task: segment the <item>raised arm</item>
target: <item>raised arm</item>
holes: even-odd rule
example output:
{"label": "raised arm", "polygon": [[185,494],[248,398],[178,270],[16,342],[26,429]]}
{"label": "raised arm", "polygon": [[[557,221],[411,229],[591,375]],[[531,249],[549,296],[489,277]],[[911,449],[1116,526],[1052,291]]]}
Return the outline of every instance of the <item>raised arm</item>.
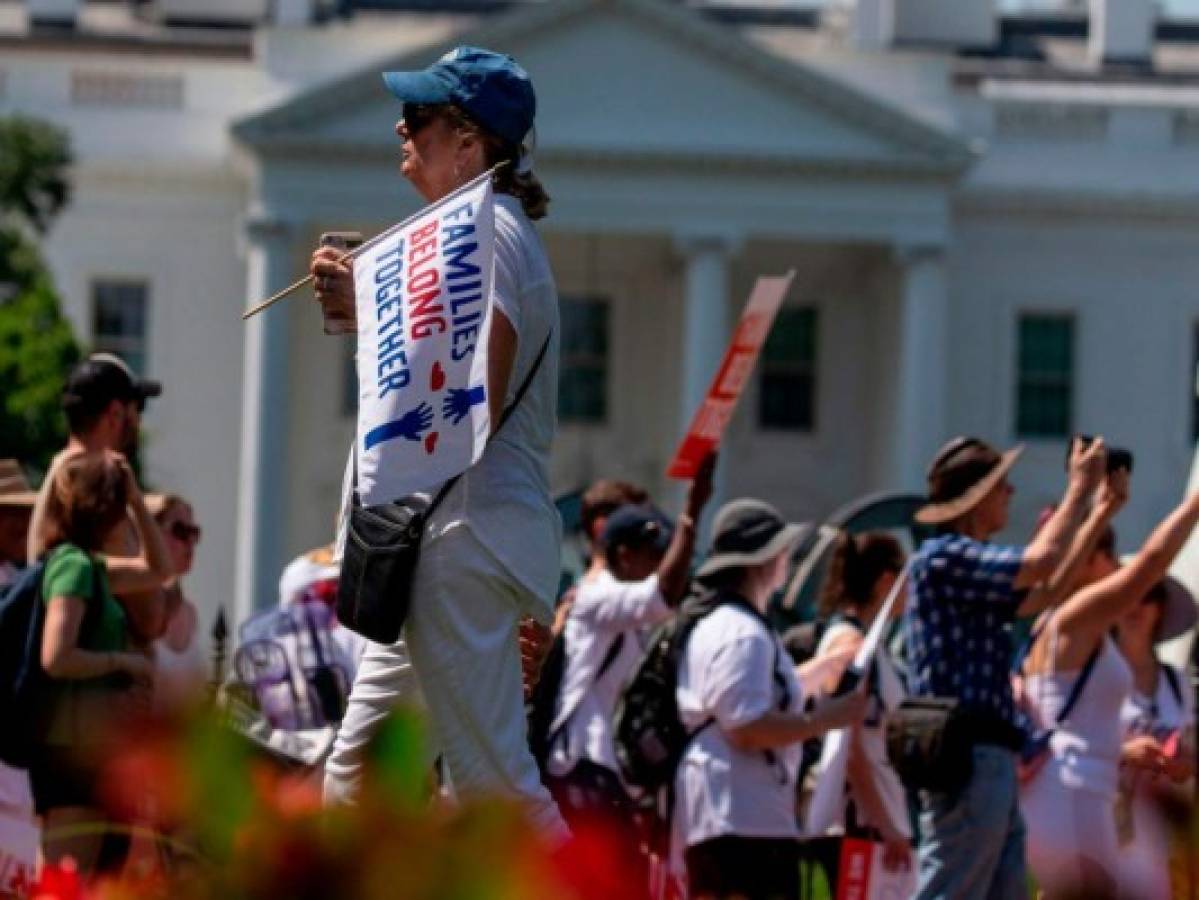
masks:
{"label": "raised arm", "polygon": [[131,630],[142,640],[155,638],[160,635],[166,623],[164,598],[160,589],[175,575],[161,530],[145,506],[144,497],[128,464],[122,458],[121,465],[126,478],[129,513],[138,537],[140,554],[130,557],[106,556],[105,561],[112,591],[119,599],[129,619]]}
{"label": "raised arm", "polygon": [[1022,616],[1035,616],[1048,608],[1057,606],[1075,591],[1082,571],[1114,517],[1127,502],[1129,474],[1124,468],[1108,474],[1100,487],[1096,501],[1074,537],[1062,562],[1050,577],[1031,592],[1018,611]]}
{"label": "raised arm", "polygon": [[1127,564],[1091,585],[1084,587],[1064,602],[1055,614],[1062,638],[1057,665],[1064,669],[1078,668],[1094,645],[1112,626],[1126,609],[1140,600],[1165,574],[1199,520],[1199,492],[1188,497],[1155,528],[1142,547]]}
{"label": "raised arm", "polygon": [[714,451],[701,462],[695,476],[688,489],[683,511],[677,521],[673,536],[657,571],[659,591],[668,605],[675,606],[682,600],[687,588],[696,538],[696,525],[712,493],[713,476],[718,456]]}
{"label": "raised arm", "polygon": [[[1098,438],[1086,446],[1076,439],[1071,453],[1067,487],[1060,504],[1024,552],[1022,564],[1014,585],[1017,589],[1030,588],[1051,577],[1065,559],[1073,536],[1081,523],[1089,500],[1103,475],[1106,457],[1106,450],[1102,439]],[[1018,611],[1020,615],[1032,615],[1036,609],[1032,607],[1026,608],[1027,600]]]}

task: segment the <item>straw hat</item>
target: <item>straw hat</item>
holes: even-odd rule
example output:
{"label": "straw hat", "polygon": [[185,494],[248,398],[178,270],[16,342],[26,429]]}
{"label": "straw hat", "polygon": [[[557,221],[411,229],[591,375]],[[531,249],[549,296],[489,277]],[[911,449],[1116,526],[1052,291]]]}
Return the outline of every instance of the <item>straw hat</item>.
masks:
{"label": "straw hat", "polygon": [[938,452],[928,470],[928,503],[917,511],[914,518],[917,522],[927,525],[942,525],[970,512],[1003,479],[1025,449],[1021,444],[1001,454],[985,442],[973,437],[958,437],[947,443]]}
{"label": "straw hat", "polygon": [[32,491],[16,459],[0,459],[0,507],[8,508],[15,507],[31,507],[35,504],[37,493]]}

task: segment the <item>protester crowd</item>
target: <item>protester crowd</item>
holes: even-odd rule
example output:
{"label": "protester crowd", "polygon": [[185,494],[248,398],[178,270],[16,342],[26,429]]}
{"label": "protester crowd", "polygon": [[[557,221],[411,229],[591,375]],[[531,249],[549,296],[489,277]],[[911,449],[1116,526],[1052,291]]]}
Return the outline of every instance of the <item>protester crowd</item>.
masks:
{"label": "protester crowd", "polygon": [[[404,173],[431,203],[497,164],[496,277],[487,389],[494,431],[479,462],[437,496],[404,595],[375,598],[410,605],[400,639],[369,642],[337,620],[338,594],[353,574],[343,557],[356,512],[348,503],[340,541],[299,556],[281,575],[279,606],[240,624],[229,680],[270,730],[328,734],[312,767],[329,805],[356,802],[378,727],[398,704],[422,704],[432,725],[427,767],[447,797],[499,794],[522,804],[548,843],[599,832],[629,871],[621,896],[799,898],[819,875],[835,895],[866,868],[896,896],[1026,898],[1030,875],[1046,897],[1171,898],[1172,811],[1189,808],[1197,759],[1192,675],[1160,662],[1154,646],[1195,628],[1195,599],[1166,572],[1199,519],[1199,495],[1188,497],[1134,550],[1120,557],[1112,524],[1134,486],[1129,459],[1088,438],[1071,442],[1064,493],[1020,547],[996,544],[995,535],[1022,531],[1007,519],[1018,448],[1001,453],[975,437],[950,440],[929,464],[926,502],[914,520],[932,536],[912,547],[910,530],[839,535],[824,569],[814,652],[802,652],[771,625],[770,602],[790,580],[805,532],[763,499],[737,498],[710,512],[715,456],[703,460],[673,521],[634,483],[602,479],[583,494],[581,520],[591,554],[585,573],[554,604],[559,523],[546,476],[557,384],[557,300],[544,251],[529,221],[544,214],[547,197],[528,166],[534,106],[528,78],[509,57],[461,47],[424,72],[387,74],[403,109]],[[34,494],[14,461],[0,464],[0,564],[6,617],[23,601],[39,636],[31,671],[8,664],[5,677],[41,680],[29,727],[2,740],[0,814],[41,822],[44,860],[72,856],[87,873],[119,871],[129,853],[123,830],[70,827],[105,820],[101,773],[140,719],[180,712],[208,697],[198,612],[183,584],[202,534],[190,503],[175,494],[143,495],[135,467],[140,412],[162,390],[109,354],[94,354],[69,374],[62,400],[71,435]],[[314,254],[317,300],[341,321],[353,320],[353,267],[328,246]],[[699,547],[698,524],[711,512],[710,540]]]}

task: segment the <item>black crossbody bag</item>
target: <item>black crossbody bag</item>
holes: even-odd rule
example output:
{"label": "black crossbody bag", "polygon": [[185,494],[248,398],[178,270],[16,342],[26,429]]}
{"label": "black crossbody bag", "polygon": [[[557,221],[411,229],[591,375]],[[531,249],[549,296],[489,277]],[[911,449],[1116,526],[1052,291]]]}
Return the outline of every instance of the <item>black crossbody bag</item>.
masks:
{"label": "black crossbody bag", "polygon": [[[363,506],[358,495],[355,473],[348,527],[339,580],[336,609],[339,622],[359,634],[377,643],[392,644],[398,640],[410,606],[413,579],[419,559],[421,540],[429,519],[461,477],[462,473],[447,480],[432,499],[416,494],[375,506]],[[552,340],[552,332],[546,338],[533,365],[487,441],[492,440],[508,420],[523,398],[539,369]]]}

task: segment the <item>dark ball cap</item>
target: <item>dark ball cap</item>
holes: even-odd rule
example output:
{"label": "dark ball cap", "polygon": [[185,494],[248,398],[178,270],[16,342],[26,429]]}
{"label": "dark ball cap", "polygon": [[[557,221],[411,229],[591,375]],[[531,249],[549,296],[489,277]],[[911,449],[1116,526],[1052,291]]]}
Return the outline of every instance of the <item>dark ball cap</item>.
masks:
{"label": "dark ball cap", "polygon": [[113,400],[131,401],[143,406],[146,399],[161,395],[162,387],[159,382],[138,377],[121,358],[109,353],[95,353],[77,365],[69,374],[62,396],[62,406],[66,410],[100,411]]}
{"label": "dark ball cap", "polygon": [[601,538],[607,553],[611,553],[619,546],[640,547],[649,546],[659,551],[665,551],[673,535],[673,527],[669,520],[659,511],[647,505],[626,505],[617,509],[607,518]]}

